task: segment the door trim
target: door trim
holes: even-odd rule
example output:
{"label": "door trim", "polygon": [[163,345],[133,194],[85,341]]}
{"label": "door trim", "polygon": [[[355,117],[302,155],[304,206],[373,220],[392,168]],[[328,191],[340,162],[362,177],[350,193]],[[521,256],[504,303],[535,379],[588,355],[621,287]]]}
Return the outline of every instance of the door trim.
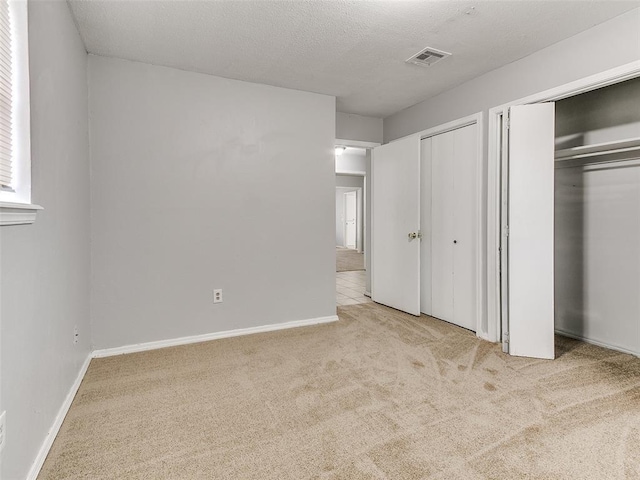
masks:
{"label": "door trim", "polygon": [[336,146],[341,145],[339,146],[352,147],[361,148],[372,149],[378,146],[380,146],[383,144],[376,142],[362,141],[343,139],[338,139],[336,138],[334,142]]}
{"label": "door trim", "polygon": [[635,78],[640,77],[640,61],[635,61],[621,66],[521,98],[499,106],[489,109],[488,118],[487,196],[487,300],[488,340],[495,342],[500,341],[501,331],[501,292],[500,277],[501,213],[501,178],[501,119],[510,106],[555,101],[570,97]]}
{"label": "door trim", "polygon": [[487,316],[484,289],[487,277],[484,268],[485,247],[484,243],[485,233],[483,217],[485,168],[483,162],[484,154],[484,120],[482,111],[474,114],[416,133],[422,140],[472,125],[476,124],[476,157],[478,164],[476,179],[476,245],[477,249],[476,262],[476,335],[480,338],[493,341],[490,337],[486,320]]}

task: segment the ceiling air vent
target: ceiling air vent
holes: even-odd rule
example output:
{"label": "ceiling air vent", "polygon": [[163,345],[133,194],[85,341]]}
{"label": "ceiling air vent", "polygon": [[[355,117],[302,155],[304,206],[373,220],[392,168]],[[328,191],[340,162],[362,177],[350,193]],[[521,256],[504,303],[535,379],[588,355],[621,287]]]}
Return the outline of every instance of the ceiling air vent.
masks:
{"label": "ceiling air vent", "polygon": [[446,52],[427,47],[411,57],[405,61],[409,63],[421,66],[429,66],[451,55],[451,53]]}

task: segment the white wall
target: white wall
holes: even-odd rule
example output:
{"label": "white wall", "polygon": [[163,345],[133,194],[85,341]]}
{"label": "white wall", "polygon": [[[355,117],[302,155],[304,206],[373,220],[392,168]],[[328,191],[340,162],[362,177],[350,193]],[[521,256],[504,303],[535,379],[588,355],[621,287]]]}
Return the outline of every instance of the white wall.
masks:
{"label": "white wall", "polygon": [[444,93],[408,108],[384,119],[384,138],[386,142],[475,113],[542,91],[640,59],[640,9],[636,9],[537,52],[524,58],[469,81]]}
{"label": "white wall", "polygon": [[633,138],[640,138],[640,78],[635,78],[621,83],[602,88],[556,102],[556,149],[560,149]]}
{"label": "white wall", "polygon": [[381,118],[336,112],[336,139],[382,143],[383,137],[383,121]]}
{"label": "white wall", "polygon": [[372,211],[371,207],[372,203],[372,191],[371,187],[372,183],[371,154],[371,150],[367,150],[366,157],[366,168],[364,201],[365,209],[364,220],[365,224],[364,231],[365,229],[364,242],[365,258],[366,280],[366,292],[371,293],[371,227]]}
{"label": "white wall", "polygon": [[[1,410],[7,410],[7,444],[2,454],[1,479],[15,480],[25,478],[58,412],[90,350],[89,319],[89,290],[90,268],[89,237],[89,166],[86,65],[87,56],[65,1],[29,2],[29,20],[31,103],[32,200],[44,207],[33,225],[0,227],[1,295]],[[79,343],[73,346],[73,329],[77,324],[80,335]]]}
{"label": "white wall", "polygon": [[[242,82],[128,61],[89,56],[90,126],[92,162],[92,329],[95,348],[102,348],[335,315],[334,178],[335,97]],[[223,304],[212,304],[213,288],[223,288]]]}
{"label": "white wall", "polygon": [[350,190],[357,188],[364,188],[364,177],[360,176],[350,175],[345,175],[335,174],[335,187],[354,187]]}
{"label": "white wall", "polygon": [[367,158],[365,153],[361,155],[357,154],[352,154],[346,153],[350,150],[348,148],[343,154],[335,157],[335,169],[336,173],[364,173],[366,169]]}
{"label": "white wall", "polygon": [[640,355],[640,163],[628,161],[609,165],[556,169],[555,226],[556,230],[555,241],[556,260],[555,265],[555,326],[557,330]]}

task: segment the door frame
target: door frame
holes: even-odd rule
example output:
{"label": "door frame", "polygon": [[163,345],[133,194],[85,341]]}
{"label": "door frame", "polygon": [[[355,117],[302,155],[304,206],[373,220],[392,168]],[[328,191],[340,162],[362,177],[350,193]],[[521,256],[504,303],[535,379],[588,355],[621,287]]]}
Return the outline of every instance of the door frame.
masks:
{"label": "door frame", "polygon": [[476,335],[480,338],[489,340],[486,325],[486,307],[484,299],[484,286],[487,278],[483,268],[485,254],[483,210],[485,168],[483,160],[484,156],[484,120],[482,111],[474,114],[412,134],[419,136],[421,141],[427,138],[432,137],[465,127],[473,125],[477,125],[476,134],[476,157],[478,164],[476,175],[476,247],[477,251],[476,260]]}
{"label": "door frame", "polygon": [[487,318],[488,334],[487,339],[494,342],[503,341],[503,350],[505,346],[502,336],[501,272],[501,248],[503,235],[501,218],[502,214],[501,178],[502,144],[502,120],[510,106],[556,101],[635,78],[640,77],[640,61],[635,61],[618,67],[524,97],[490,109],[488,115],[487,197]]}
{"label": "door frame", "polygon": [[[367,285],[366,296],[371,297],[372,283],[372,261],[371,256],[373,240],[371,238],[371,234],[373,227],[373,221],[367,221],[367,217],[372,217],[373,207],[372,190],[370,187],[372,183],[372,176],[371,171],[368,176],[366,171],[336,170],[334,174],[360,176],[364,177],[363,204],[363,245],[365,262]],[[347,147],[354,147],[367,149],[369,153],[369,168],[373,160],[373,149],[383,144],[379,142],[340,139],[336,138],[334,144]],[[369,196],[370,201],[366,201]]]}

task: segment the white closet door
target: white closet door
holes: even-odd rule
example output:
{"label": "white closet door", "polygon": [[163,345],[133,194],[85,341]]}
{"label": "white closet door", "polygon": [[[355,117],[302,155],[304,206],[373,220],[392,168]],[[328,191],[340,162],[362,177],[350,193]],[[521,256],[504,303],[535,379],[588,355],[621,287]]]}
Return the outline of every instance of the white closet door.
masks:
{"label": "white closet door", "polygon": [[477,127],[475,124],[452,131],[454,149],[453,164],[453,230],[453,290],[454,294],[453,305],[454,310],[453,323],[476,332],[478,314],[476,301],[477,291],[477,259],[478,251],[476,230],[477,218]]}
{"label": "white closet door", "polygon": [[510,107],[508,162],[508,289],[509,353],[513,355],[554,359],[554,145],[555,105],[550,103]]}
{"label": "white closet door", "polygon": [[421,181],[421,209],[420,213],[421,217],[420,225],[422,234],[420,259],[421,269],[420,277],[421,279],[421,298],[420,300],[421,312],[432,316],[432,280],[431,273],[432,267],[431,260],[432,256],[431,243],[432,222],[431,218],[432,206],[432,138],[430,137],[421,141],[421,163],[420,167]]}
{"label": "white closet door", "polygon": [[454,132],[448,132],[443,134],[432,137],[432,213],[431,217],[432,233],[431,243],[432,253],[431,263],[432,269],[432,316],[449,321],[454,321],[454,283],[453,279],[454,271],[453,257],[454,253],[454,226],[453,205],[455,205],[454,184]]}
{"label": "white closet door", "polygon": [[373,301],[416,315],[420,315],[420,238],[410,238],[409,234],[418,232],[420,228],[420,137],[415,135],[375,148],[373,152],[372,169],[372,295]]}

